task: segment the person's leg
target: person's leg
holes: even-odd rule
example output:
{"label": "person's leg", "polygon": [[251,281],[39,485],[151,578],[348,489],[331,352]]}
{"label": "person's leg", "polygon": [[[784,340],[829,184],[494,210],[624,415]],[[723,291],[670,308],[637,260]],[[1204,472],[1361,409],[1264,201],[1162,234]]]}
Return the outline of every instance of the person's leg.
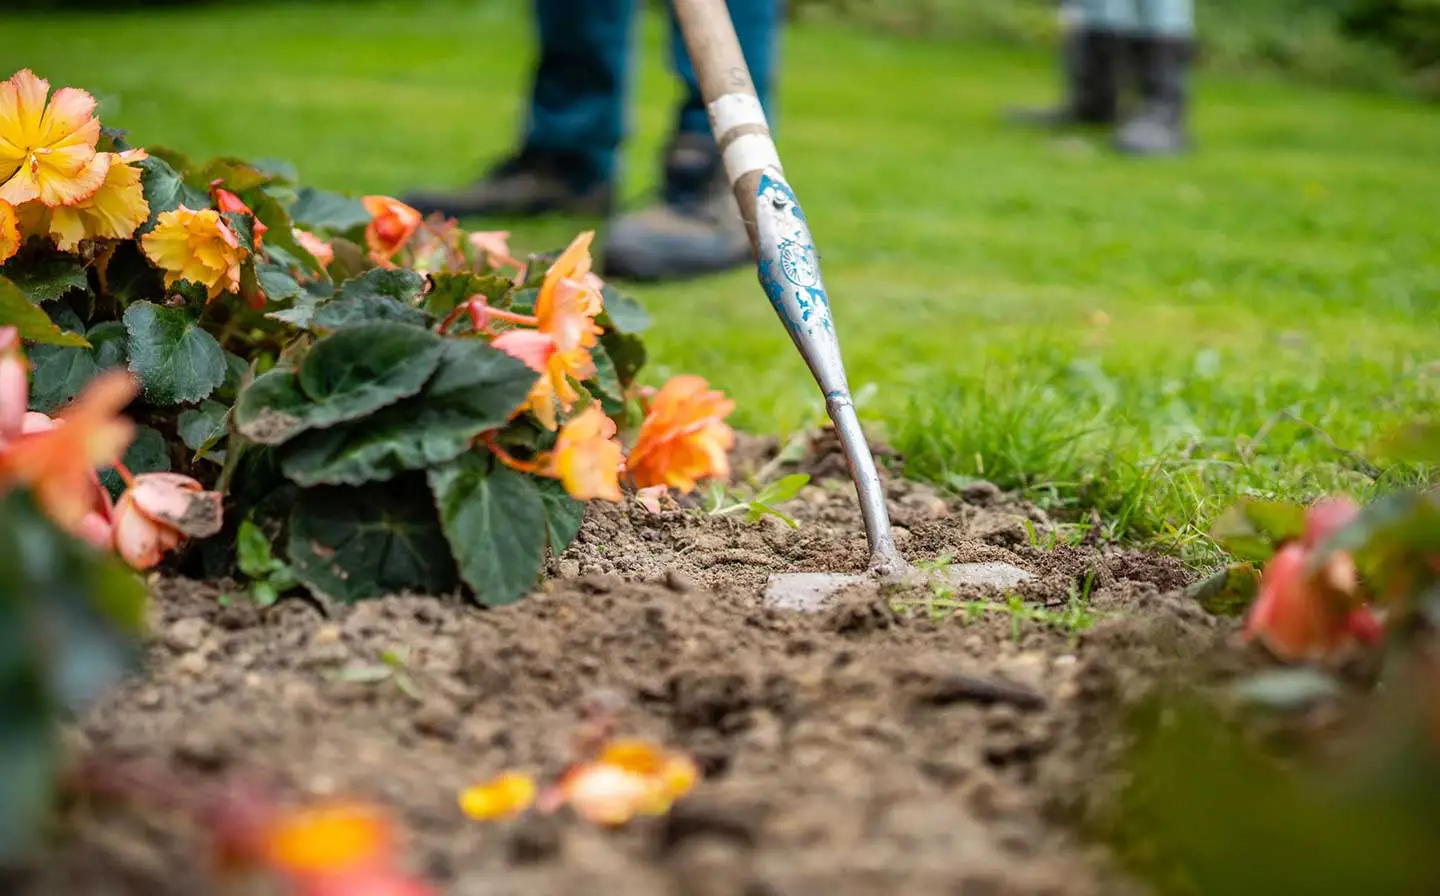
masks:
{"label": "person's leg", "polygon": [[[712,134],[703,96],[672,9],[670,15],[671,67],[685,89],[672,137],[664,151],[662,199],[658,205],[617,219],[608,230],[601,262],[606,275],[648,280],[671,279],[725,270],[750,262],[751,249]],[[776,119],[774,85],[781,25],[784,19],[784,0],[728,0],[728,6],[750,74],[773,130]]]}
{"label": "person's leg", "polygon": [[1116,148],[1123,152],[1138,155],[1167,155],[1183,152],[1190,144],[1186,123],[1189,101],[1189,72],[1193,57],[1194,17],[1192,0],[1140,0],[1141,26],[1132,45],[1142,103],[1137,113],[1118,130],[1115,141]]}
{"label": "person's leg", "polygon": [[1014,123],[1047,127],[1112,124],[1118,119],[1118,66],[1124,39],[1114,24],[1113,0],[1065,0],[1060,4],[1063,31],[1061,51],[1062,73],[1064,95],[1058,106],[1042,109],[1015,108],[1006,110],[1006,117]]}
{"label": "person's leg", "polygon": [[418,192],[403,199],[423,212],[439,211],[449,215],[528,215],[556,211],[604,213],[609,209],[619,147],[627,129],[625,110],[629,84],[632,25],[635,0],[534,0],[533,9],[539,41],[538,57],[520,151],[500,163],[479,183],[458,191]]}

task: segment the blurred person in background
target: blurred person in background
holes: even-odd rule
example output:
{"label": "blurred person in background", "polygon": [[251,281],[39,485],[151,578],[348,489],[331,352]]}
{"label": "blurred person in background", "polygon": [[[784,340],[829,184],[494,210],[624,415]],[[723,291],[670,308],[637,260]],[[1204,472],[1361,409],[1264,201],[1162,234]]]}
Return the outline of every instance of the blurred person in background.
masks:
{"label": "blurred person in background", "polygon": [[[1189,77],[1194,53],[1194,17],[1192,0],[1062,0],[1064,100],[1056,107],[1042,110],[1011,110],[1009,117],[1014,121],[1048,127],[1092,125],[1116,126],[1113,144],[1120,152],[1135,155],[1171,155],[1185,151],[1190,145],[1187,123],[1190,101]],[[1132,81],[1140,100],[1137,108],[1121,122],[1121,92]]]}
{"label": "blurred person in background", "polygon": [[[528,114],[518,149],[474,184],[457,189],[417,191],[401,199],[424,213],[439,212],[448,216],[527,217],[557,212],[585,215],[612,215],[620,149],[628,130],[628,103],[636,0],[534,0],[533,9],[539,40],[538,62],[531,89]],[[606,276],[644,280],[676,279],[720,271],[750,263],[751,249],[711,131],[698,80],[670,8],[670,64],[685,89],[664,155],[661,194],[654,206],[615,217],[608,223],[598,263]],[[759,97],[771,121],[783,0],[728,0],[728,7]]]}

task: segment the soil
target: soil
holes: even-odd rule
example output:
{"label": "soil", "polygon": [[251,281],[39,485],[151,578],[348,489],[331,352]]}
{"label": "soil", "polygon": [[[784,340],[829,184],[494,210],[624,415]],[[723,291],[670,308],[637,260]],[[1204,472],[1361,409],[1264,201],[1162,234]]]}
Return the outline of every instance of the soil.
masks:
{"label": "soil", "polygon": [[[1174,559],[1097,546],[1033,548],[1029,530],[1050,531],[1045,513],[981,483],[952,498],[894,476],[886,481],[901,548],[911,560],[1003,561],[1036,574],[1019,589],[1028,607],[1062,607],[1088,585],[1094,625],[1078,634],[1002,612],[945,613],[927,593],[881,593],[869,583],[849,590],[821,613],[767,609],[760,594],[771,572],[863,570],[866,546],[854,496],[832,443],[820,438],[800,464],[817,477],[787,508],[800,525],[705,516],[693,508],[652,513],[633,503],[592,507],[576,544],[552,562],[549,582],[515,606],[485,611],[453,598],[401,596],[330,609],[296,598],[262,610],[220,584],[163,578],[155,583],[155,632],[146,671],[91,711],[71,733],[82,754],[141,759],[207,778],[256,777],[297,795],[353,794],[383,802],[406,825],[409,863],[446,893],[467,896],[564,893],[691,894],[1078,894],[1140,891],[1074,832],[1074,823],[1103,808],[1121,738],[1112,714],[1175,663],[1234,651],[1235,625],[1210,616],[1179,593],[1193,576]],[[667,815],[606,832],[563,813],[485,825],[467,820],[457,806],[457,792],[508,768],[553,775],[564,763],[578,720],[596,704],[618,710],[622,731],[688,750],[704,768],[703,781]],[[79,804],[68,807],[53,851],[11,891],[30,895],[214,893],[195,834],[177,823],[125,807]],[[403,681],[353,673],[380,663],[387,650],[404,654]],[[736,456],[741,473],[765,462],[776,445],[747,439]],[[1000,601],[1005,595],[974,593],[955,598]]]}

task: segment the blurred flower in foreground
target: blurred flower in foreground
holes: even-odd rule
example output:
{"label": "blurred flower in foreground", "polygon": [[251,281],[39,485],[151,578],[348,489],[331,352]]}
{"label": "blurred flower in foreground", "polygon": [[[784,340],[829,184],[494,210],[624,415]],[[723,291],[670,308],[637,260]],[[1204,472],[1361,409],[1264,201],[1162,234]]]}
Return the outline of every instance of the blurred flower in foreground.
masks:
{"label": "blurred flower in foreground", "polygon": [[597,402],[564,424],[559,433],[552,456],[554,474],[560,478],[570,496],[578,500],[603,499],[618,503],[623,498],[619,485],[620,470],[623,460],[621,445],[614,439],[618,428]]}
{"label": "blurred flower in foreground", "polygon": [[1357,517],[1361,508],[1349,499],[1340,498],[1318,502],[1307,511],[1305,530],[1301,538],[1282,545],[1266,566],[1261,578],[1259,593],[1246,618],[1244,638],[1260,640],[1279,660],[1294,662],[1324,658],[1352,641],[1373,642],[1382,636],[1382,626],[1364,602],[1353,558],[1345,551],[1334,551],[1318,569],[1312,569],[1318,546]]}
{"label": "blurred flower in foreground", "polygon": [[534,800],[537,787],[531,777],[515,772],[506,772],[488,782],[466,789],[460,796],[459,803],[464,814],[477,821],[503,820],[515,817],[530,807]]}
{"label": "blurred flower in foreground", "polygon": [[393,267],[391,260],[418,230],[423,220],[419,211],[395,199],[385,196],[372,195],[363,197],[363,205],[373,218],[365,231],[365,238],[371,260],[384,267]]}

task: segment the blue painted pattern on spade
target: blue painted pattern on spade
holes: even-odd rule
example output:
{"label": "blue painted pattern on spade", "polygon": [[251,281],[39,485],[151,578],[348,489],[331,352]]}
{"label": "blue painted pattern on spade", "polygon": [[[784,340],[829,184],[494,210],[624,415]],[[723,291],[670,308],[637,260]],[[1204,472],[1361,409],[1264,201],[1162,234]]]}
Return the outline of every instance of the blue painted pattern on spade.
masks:
{"label": "blue painted pattern on spade", "polygon": [[792,334],[820,331],[834,332],[828,298],[820,273],[818,258],[805,216],[794,193],[786,183],[765,173],[761,176],[757,190],[758,271],[761,283],[774,308]]}

